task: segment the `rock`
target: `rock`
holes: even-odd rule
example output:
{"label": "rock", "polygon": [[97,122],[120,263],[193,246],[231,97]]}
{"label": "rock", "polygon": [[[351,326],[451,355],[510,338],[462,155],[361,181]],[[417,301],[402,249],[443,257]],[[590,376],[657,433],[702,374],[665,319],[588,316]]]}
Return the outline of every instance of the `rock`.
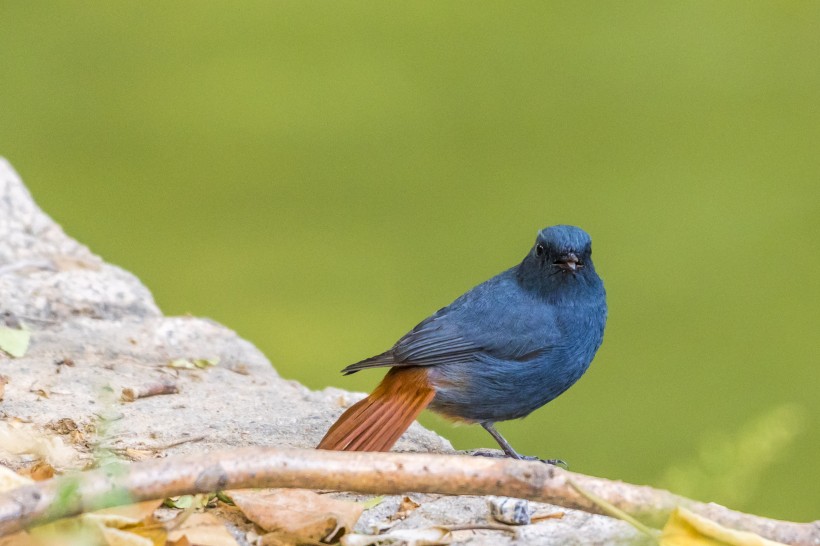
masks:
{"label": "rock", "polygon": [[[0,325],[31,330],[30,348],[22,358],[12,358],[0,350],[0,376],[5,376],[5,389],[0,405],[0,464],[17,469],[43,459],[59,471],[86,467],[103,457],[116,457],[128,460],[246,446],[313,447],[342,410],[363,396],[332,388],[317,392],[280,377],[262,353],[226,327],[198,317],[163,317],[147,288],[132,274],[106,262],[69,236],[37,206],[10,163],[0,157]],[[565,518],[521,527],[525,542],[544,544],[601,543],[639,536],[627,524],[608,518],[568,510]],[[423,505],[398,525],[409,527],[475,522],[489,517],[485,498],[427,496]],[[449,442],[415,423],[395,447],[398,451],[453,452]],[[511,544],[511,536],[496,532],[460,533],[458,540],[472,544]],[[389,497],[383,504],[366,512],[359,527],[382,520],[401,497]],[[135,394],[154,390],[170,393],[146,397]],[[545,541],[553,532],[561,540]]]}
{"label": "rock", "polygon": [[[77,427],[70,444],[75,451],[75,465],[90,463],[98,449],[106,448],[118,455],[167,454],[252,445],[312,447],[341,410],[359,397],[336,389],[315,392],[278,376],[263,354],[232,331],[210,320],[188,317],[163,317],[149,291],[134,275],[105,262],[80,243],[68,237],[56,223],[39,209],[9,162],[0,159],[0,312],[9,326],[24,324],[32,333],[30,349],[22,359],[0,356],[0,373],[8,377],[1,409],[6,420],[15,420],[23,428],[50,429],[61,420],[70,419]],[[401,444],[405,450],[453,451],[446,441],[415,425]],[[127,404],[120,401],[123,389],[138,389],[161,381],[173,381],[179,393],[137,399]],[[216,366],[189,369],[168,367],[171,362],[181,359],[217,362]]]}

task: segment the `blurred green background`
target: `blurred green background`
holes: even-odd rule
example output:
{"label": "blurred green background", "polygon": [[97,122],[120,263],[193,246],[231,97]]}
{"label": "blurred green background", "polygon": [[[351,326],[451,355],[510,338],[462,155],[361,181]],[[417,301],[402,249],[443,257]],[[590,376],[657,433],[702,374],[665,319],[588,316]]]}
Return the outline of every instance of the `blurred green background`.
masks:
{"label": "blurred green background", "polygon": [[[0,5],[0,151],[15,165],[41,205],[72,234],[110,261],[134,272],[151,288],[165,313],[207,315],[236,330],[264,350],[280,373],[315,388],[371,389],[383,374],[376,372],[342,378],[340,367],[385,350],[410,327],[472,286],[521,260],[541,227],[557,223],[579,224],[593,235],[596,263],[609,291],[610,317],[605,342],[589,373],[568,393],[525,420],[500,425],[504,434],[521,452],[566,459],[576,471],[655,485],[779,518],[810,519],[820,517],[818,316],[820,255],[820,2],[553,3],[385,2],[109,2],[41,3],[5,0]],[[427,415],[422,419],[463,449],[494,444],[480,427],[455,427]]]}

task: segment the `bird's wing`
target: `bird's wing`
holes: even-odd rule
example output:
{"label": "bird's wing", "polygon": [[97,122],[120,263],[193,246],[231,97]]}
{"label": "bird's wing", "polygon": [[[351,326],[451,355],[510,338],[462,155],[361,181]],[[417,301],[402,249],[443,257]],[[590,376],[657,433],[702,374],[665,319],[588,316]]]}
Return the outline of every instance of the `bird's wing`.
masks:
{"label": "bird's wing", "polygon": [[398,366],[426,366],[444,364],[474,362],[488,357],[526,362],[560,343],[561,330],[556,323],[556,317],[551,308],[520,289],[515,282],[514,270],[508,270],[471,290],[451,304],[429,317],[404,336],[389,351],[344,368],[343,373],[347,374],[371,367]]}
{"label": "bird's wing", "polygon": [[422,322],[404,336],[389,350],[381,354],[351,365],[344,369],[342,373],[349,374],[366,368],[390,366],[424,366],[468,361],[474,359],[475,353],[483,349],[464,336],[457,324],[442,310]]}

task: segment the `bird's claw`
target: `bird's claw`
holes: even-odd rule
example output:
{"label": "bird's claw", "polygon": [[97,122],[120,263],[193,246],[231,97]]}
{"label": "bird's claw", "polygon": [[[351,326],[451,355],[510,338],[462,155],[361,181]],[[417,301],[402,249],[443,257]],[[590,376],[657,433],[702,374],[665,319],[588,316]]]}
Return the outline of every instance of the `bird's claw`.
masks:
{"label": "bird's claw", "polygon": [[520,460],[532,461],[536,461],[555,466],[559,466],[565,469],[568,469],[568,463],[563,460],[559,459],[542,459],[538,457],[532,456],[519,455]]}
{"label": "bird's claw", "polygon": [[536,461],[555,466],[559,466],[565,469],[568,469],[568,463],[560,459],[542,459],[538,457],[521,455],[516,453],[517,456],[513,456],[494,449],[477,449],[468,453],[472,456],[478,456],[494,458],[508,458],[529,461]]}
{"label": "bird's claw", "polygon": [[559,459],[547,459],[545,460],[541,460],[541,462],[555,466],[559,466],[565,470],[567,470],[569,466],[567,462],[563,460]]}

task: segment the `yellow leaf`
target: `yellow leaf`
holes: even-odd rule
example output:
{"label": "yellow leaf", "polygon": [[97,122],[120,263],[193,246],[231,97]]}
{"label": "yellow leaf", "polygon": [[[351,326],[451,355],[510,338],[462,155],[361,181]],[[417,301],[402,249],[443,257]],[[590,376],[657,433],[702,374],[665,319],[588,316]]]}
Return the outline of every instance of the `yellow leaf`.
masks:
{"label": "yellow leaf", "polygon": [[661,541],[661,546],[784,546],[780,543],[771,541],[753,533],[735,530],[724,527],[683,507],[678,507],[671,515],[663,530]]}
{"label": "yellow leaf", "polygon": [[384,500],[384,496],[377,496],[365,501],[360,503],[364,510],[368,510],[373,508],[381,504]]}
{"label": "yellow leaf", "polygon": [[4,327],[0,327],[0,350],[4,351],[13,357],[18,358],[24,356],[28,349],[31,335],[29,331],[15,329]]}
{"label": "yellow leaf", "polygon": [[154,542],[148,538],[143,537],[134,533],[113,528],[103,527],[102,532],[106,546],[154,546]]}

